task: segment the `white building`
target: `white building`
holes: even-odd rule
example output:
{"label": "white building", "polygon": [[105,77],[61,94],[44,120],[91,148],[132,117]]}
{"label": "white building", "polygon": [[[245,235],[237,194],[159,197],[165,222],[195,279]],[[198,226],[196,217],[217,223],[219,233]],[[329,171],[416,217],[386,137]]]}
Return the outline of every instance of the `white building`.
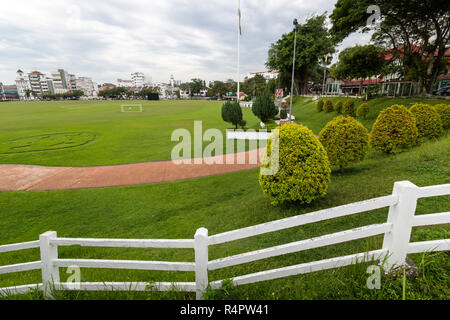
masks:
{"label": "white building", "polygon": [[31,90],[31,88],[29,80],[22,70],[18,69],[16,73],[17,75],[15,82],[15,83],[17,87],[18,93],[20,100],[27,100],[32,99],[32,96],[27,97],[27,93],[26,95],[27,90]]}
{"label": "white building", "polygon": [[71,90],[70,87],[70,78],[68,73],[63,69],[59,69],[55,71],[50,72],[52,73],[51,74],[53,81],[54,90],[56,94],[60,94],[65,93],[69,90]]}
{"label": "white building", "polygon": [[70,89],[72,91],[77,90],[76,81],[76,76],[73,74],[68,74],[69,81],[68,86],[67,90],[68,89]]}
{"label": "white building", "polygon": [[142,88],[146,82],[144,73],[140,72],[135,72],[131,74],[131,76],[132,86],[138,88]]}
{"label": "white building", "polygon": [[278,76],[279,72],[277,71],[266,71],[262,72],[251,72],[247,74],[245,78],[250,79],[257,75],[258,74],[262,75],[266,80],[267,81],[271,80],[272,79],[276,79]]}
{"label": "white building", "polygon": [[28,73],[28,77],[32,93],[35,95],[42,96],[42,94],[46,93],[50,90],[48,90],[48,85],[46,81],[47,80],[44,74],[38,71],[34,71],[30,73]]}
{"label": "white building", "polygon": [[90,77],[80,77],[76,79],[76,90],[81,90],[87,98],[97,98],[98,96],[98,86],[95,82],[94,83]]}
{"label": "white building", "polygon": [[131,80],[121,79],[117,79],[118,87],[123,87],[128,88],[133,86],[133,81]]}

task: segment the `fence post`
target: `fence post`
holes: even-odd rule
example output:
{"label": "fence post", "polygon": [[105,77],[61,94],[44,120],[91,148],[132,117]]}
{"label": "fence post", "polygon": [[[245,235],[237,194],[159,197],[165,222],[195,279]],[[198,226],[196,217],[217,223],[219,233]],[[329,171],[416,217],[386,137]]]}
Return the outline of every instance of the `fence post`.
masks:
{"label": "fence post", "polygon": [[53,260],[58,258],[58,250],[57,245],[51,243],[51,239],[57,238],[57,233],[54,231],[49,231],[40,235],[39,239],[40,241],[40,251],[42,267],[41,266],[42,274],[42,279],[44,294],[45,298],[52,298],[51,293],[51,285],[57,282],[60,282],[59,268],[53,264]]}
{"label": "fence post", "polygon": [[196,290],[196,300],[202,300],[208,284],[208,230],[205,228],[198,228],[195,234],[195,268]]}
{"label": "fence post", "polygon": [[394,184],[393,194],[398,196],[398,203],[390,207],[388,215],[388,223],[392,223],[392,228],[390,232],[385,233],[383,243],[383,249],[387,249],[387,256],[384,262],[384,266],[385,271],[389,271],[392,267],[397,266],[404,265],[411,234],[413,218],[415,214],[419,187],[418,187],[409,181],[401,181]]}

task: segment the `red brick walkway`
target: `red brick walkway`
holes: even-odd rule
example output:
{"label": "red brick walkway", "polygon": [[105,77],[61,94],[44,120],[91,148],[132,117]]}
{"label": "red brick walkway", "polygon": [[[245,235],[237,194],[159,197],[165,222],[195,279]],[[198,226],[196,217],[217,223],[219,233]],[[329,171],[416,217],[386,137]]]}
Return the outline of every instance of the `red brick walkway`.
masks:
{"label": "red brick walkway", "polygon": [[[88,167],[50,167],[27,165],[0,165],[0,191],[35,190],[56,190],[89,188],[144,184],[172,181],[227,173],[250,169],[259,167],[260,157],[266,148],[261,148],[242,153],[206,158],[199,164],[176,164],[171,161],[160,161],[121,165]],[[222,161],[223,165],[216,162]],[[239,159],[244,160],[239,163]]]}

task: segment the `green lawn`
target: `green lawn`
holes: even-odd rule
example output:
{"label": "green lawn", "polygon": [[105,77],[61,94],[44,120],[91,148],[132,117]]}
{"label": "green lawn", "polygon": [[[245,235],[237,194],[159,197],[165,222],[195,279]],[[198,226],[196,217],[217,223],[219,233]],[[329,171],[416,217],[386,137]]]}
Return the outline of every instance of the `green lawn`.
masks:
{"label": "green lawn", "polygon": [[[95,189],[42,192],[0,192],[0,244],[5,244],[38,239],[39,234],[49,230],[56,230],[61,237],[157,238],[192,238],[197,228],[206,226],[212,234],[330,207],[390,194],[395,181],[408,180],[420,186],[449,183],[450,135],[437,141],[428,142],[405,153],[392,156],[371,152],[367,159],[342,173],[334,172],[327,196],[307,206],[297,205],[274,207],[262,193],[258,183],[258,169],[191,180],[149,185]],[[239,287],[233,290],[231,297],[237,299],[400,299],[402,290],[401,282],[396,280],[383,282],[383,290],[369,290],[364,286],[368,276],[364,265],[324,271]],[[210,259],[236,254],[375,223],[386,222],[387,208],[326,221],[215,246],[210,249]],[[378,236],[369,240],[363,239],[268,259],[210,272],[210,281],[263,270],[365,251],[369,248],[380,248],[382,238]],[[193,261],[193,250],[177,249],[151,249],[83,248],[75,246],[60,248],[59,255],[64,258],[143,259],[175,261]],[[408,281],[407,298],[449,299],[449,253],[441,253],[433,257],[423,276]],[[82,269],[82,278],[90,281],[194,281],[193,273],[96,269]],[[163,298],[194,299],[192,294],[171,292],[163,294],[149,293],[62,293],[59,298]],[[420,199],[417,210],[418,214],[448,211],[450,204],[450,196]],[[40,282],[40,272],[34,271],[0,276],[0,287],[20,284]],[[36,248],[19,252],[0,254],[0,265],[39,260],[39,253]],[[448,225],[414,228],[413,240],[448,237]],[[423,255],[413,255],[413,259],[419,264]],[[65,270],[61,269],[62,279],[66,277]]]}
{"label": "green lawn", "polygon": [[[183,181],[146,185],[93,189],[38,192],[0,192],[0,244],[36,240],[42,232],[53,230],[63,237],[127,238],[192,238],[199,227],[207,227],[210,235],[251,225],[390,194],[395,181],[408,180],[420,186],[450,183],[450,136],[447,132],[441,139],[426,142],[406,152],[395,155],[387,155],[371,150],[365,160],[347,169],[342,174],[334,170],[327,196],[308,205],[292,204],[274,208],[259,187],[258,169]],[[383,279],[381,290],[367,290],[366,263],[238,287],[226,294],[209,292],[207,296],[225,299],[402,299],[402,281],[393,279]],[[312,224],[214,246],[209,251],[210,259],[214,259],[367,225],[386,222],[388,208],[368,212]],[[244,274],[381,248],[382,236],[368,238],[263,260],[210,272],[210,281],[222,279]],[[406,299],[449,299],[450,253],[443,253],[411,256],[419,266],[419,277],[406,281]],[[194,261],[193,249],[151,249],[83,248],[75,246],[59,248],[59,256],[63,258],[128,259],[178,261]],[[194,281],[194,273],[97,269],[82,269],[81,277],[88,281]],[[116,158],[106,159],[106,154],[113,157],[111,150],[96,150],[93,156],[87,151],[101,139],[81,147],[35,154],[31,156],[22,155],[22,161],[52,163],[81,163],[81,154],[90,165],[99,157],[105,161],[117,162]],[[133,293],[59,292],[58,299],[195,299],[193,293]],[[196,109],[189,102],[177,102],[167,107],[191,109],[192,118],[187,120],[180,115],[179,121],[190,124],[202,114],[206,122],[227,127],[220,119],[219,104],[200,102]],[[297,101],[294,109],[296,118],[313,129],[317,133],[334,114],[318,113],[306,99]],[[105,133],[114,134],[114,127],[124,120],[117,120],[117,116],[131,117],[128,122],[152,123],[152,115],[145,121],[136,114],[109,115],[113,119],[100,121],[101,117],[111,113],[106,101],[94,108],[101,108],[95,122],[91,118],[91,127],[103,128]],[[450,196],[420,199],[416,214],[423,214],[449,211]],[[40,271],[0,275],[0,287],[41,282]],[[450,237],[449,225],[414,228],[412,237],[415,241]],[[39,249],[0,254],[0,265],[39,260]],[[37,106],[36,115],[44,122],[43,109],[49,114],[57,108],[50,103]],[[76,115],[75,108],[72,126],[90,126],[81,122],[86,118],[86,113]],[[119,154],[120,161],[132,162],[136,155]],[[111,144],[123,150],[132,150],[129,145],[114,144],[113,138],[109,138]],[[40,293],[10,298],[43,298]],[[28,127],[33,125],[32,116],[23,111],[22,117],[28,119]],[[149,107],[163,108],[164,102],[148,103]],[[165,148],[166,134],[159,136],[162,141],[160,151]],[[140,126],[128,125],[137,134]],[[10,110],[10,116],[20,118],[16,111]],[[126,141],[126,137],[114,136],[117,141]],[[66,279],[65,269],[61,268],[61,278]],[[18,104],[19,108],[29,108],[32,104],[25,106]],[[17,139],[22,133],[7,139]],[[120,103],[114,101],[116,110]],[[68,116],[63,122],[71,122]],[[77,132],[85,129],[73,128]]]}
{"label": "green lawn", "polygon": [[[176,129],[183,128],[190,130],[193,139],[194,121],[202,121],[203,132],[210,128],[217,128],[223,132],[232,125],[223,121],[221,117],[221,103],[208,101],[152,101],[141,100],[137,101],[62,101],[40,102],[12,102],[0,104],[0,164],[27,164],[57,166],[87,166],[121,164],[160,160],[170,160],[172,148],[179,142],[171,141],[172,132]],[[249,108],[244,108],[243,112],[248,128],[260,124]],[[143,104],[143,112],[121,112],[121,104]],[[192,151],[195,146],[192,141]],[[210,142],[204,142],[205,146]]]}

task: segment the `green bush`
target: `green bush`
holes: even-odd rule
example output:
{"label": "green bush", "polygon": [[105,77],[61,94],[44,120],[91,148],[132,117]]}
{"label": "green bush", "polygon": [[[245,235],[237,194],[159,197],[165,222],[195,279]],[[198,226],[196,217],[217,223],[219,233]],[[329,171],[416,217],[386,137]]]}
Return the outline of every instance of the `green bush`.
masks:
{"label": "green bush", "polygon": [[239,102],[232,102],[228,101],[222,105],[221,113],[223,121],[232,123],[235,127],[237,129],[243,118],[242,111],[241,106],[240,108]]}
{"label": "green bush", "polygon": [[246,120],[241,120],[239,124],[240,125],[242,129],[244,129],[247,123]]}
{"label": "green bush", "polygon": [[367,114],[368,114],[370,110],[369,109],[369,105],[367,103],[363,103],[359,105],[356,111],[356,116],[360,118],[364,118],[365,119]]}
{"label": "green bush", "polygon": [[354,105],[354,101],[353,99],[349,99],[345,101],[341,110],[342,110],[342,114],[353,116],[355,115]]}
{"label": "green bush", "polygon": [[324,105],[324,101],[320,99],[317,101],[316,107],[317,105],[317,109],[319,112],[323,110]]}
{"label": "green bush", "polygon": [[323,110],[327,112],[332,112],[334,110],[332,102],[330,100],[326,100],[323,107]]}
{"label": "green bush", "polygon": [[394,105],[381,111],[376,120],[369,136],[369,143],[371,147],[389,153],[395,153],[401,151],[402,149],[414,146],[417,142],[418,132],[415,119],[412,113],[407,108],[402,105]]}
{"label": "green bush", "polygon": [[350,116],[339,116],[326,124],[319,134],[319,139],[326,151],[331,165],[339,166],[341,170],[349,165],[363,160],[368,151],[369,145],[369,137],[367,129],[359,122]]}
{"label": "green bush", "polygon": [[252,106],[252,113],[256,116],[264,123],[273,118],[278,114],[278,109],[275,105],[272,96],[270,92],[266,90],[256,97],[256,99]]}
{"label": "green bush", "polygon": [[434,107],[440,116],[441,118],[442,124],[444,129],[446,129],[450,128],[450,104],[438,104],[434,106]]}
{"label": "green bush", "polygon": [[339,113],[342,113],[343,103],[342,101],[338,101],[335,105],[334,109]]}
{"label": "green bush", "polygon": [[[331,171],[326,151],[318,139],[311,130],[304,126],[292,123],[277,127],[279,134],[278,144],[279,150],[278,154],[273,154],[271,151],[272,139],[268,140],[266,153],[263,160],[263,164],[260,170],[259,183],[264,193],[269,196],[273,205],[280,204],[285,202],[296,201],[303,203],[309,203],[314,200],[325,195],[327,190]],[[269,167],[267,160],[278,156],[279,164],[278,170],[275,174],[269,175],[264,175],[264,169]]]}
{"label": "green bush", "polygon": [[416,120],[416,124],[418,131],[418,139],[429,138],[436,138],[442,135],[443,131],[442,120],[435,108],[427,104],[417,103],[410,108],[410,111],[414,116]]}
{"label": "green bush", "polygon": [[280,119],[286,119],[287,117],[287,111],[285,109],[281,109],[280,112]]}

